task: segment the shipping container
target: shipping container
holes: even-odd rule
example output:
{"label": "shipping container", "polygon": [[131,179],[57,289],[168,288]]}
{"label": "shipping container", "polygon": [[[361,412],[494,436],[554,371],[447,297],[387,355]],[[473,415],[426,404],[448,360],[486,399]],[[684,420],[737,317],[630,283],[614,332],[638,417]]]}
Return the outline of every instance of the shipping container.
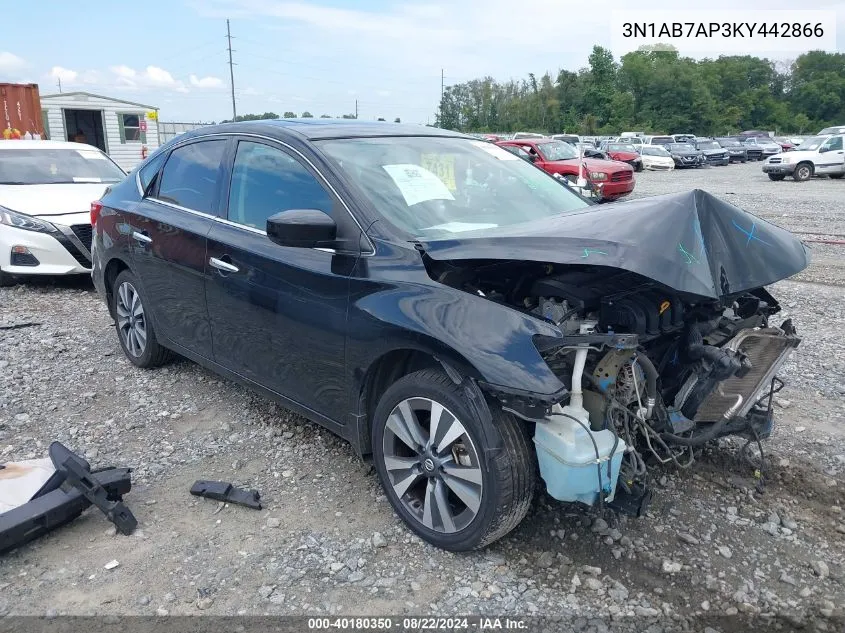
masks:
{"label": "shipping container", "polygon": [[28,138],[27,134],[35,138],[45,138],[43,118],[38,84],[22,84],[0,83],[0,139],[19,136]]}

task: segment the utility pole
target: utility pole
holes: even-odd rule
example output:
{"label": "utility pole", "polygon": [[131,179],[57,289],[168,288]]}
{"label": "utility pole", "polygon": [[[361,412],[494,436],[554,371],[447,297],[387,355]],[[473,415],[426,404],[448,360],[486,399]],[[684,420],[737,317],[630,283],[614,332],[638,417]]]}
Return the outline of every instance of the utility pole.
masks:
{"label": "utility pole", "polygon": [[445,76],[445,72],[443,68],[441,68],[441,101],[439,107],[439,115],[440,125],[443,126],[443,100],[444,96]]}
{"label": "utility pole", "polygon": [[234,64],[232,60],[232,56],[233,50],[231,44],[232,38],[230,28],[230,22],[228,18],[226,21],[227,25],[228,53],[229,59],[230,75],[231,93],[232,103],[233,121],[236,121],[236,105],[234,81],[233,68]]}
{"label": "utility pole", "polygon": [[57,79],[58,89],[59,93],[63,93],[62,92],[61,78],[59,76]]}
{"label": "utility pole", "polygon": [[355,118],[357,121],[358,117],[358,101],[356,98],[355,103]]}

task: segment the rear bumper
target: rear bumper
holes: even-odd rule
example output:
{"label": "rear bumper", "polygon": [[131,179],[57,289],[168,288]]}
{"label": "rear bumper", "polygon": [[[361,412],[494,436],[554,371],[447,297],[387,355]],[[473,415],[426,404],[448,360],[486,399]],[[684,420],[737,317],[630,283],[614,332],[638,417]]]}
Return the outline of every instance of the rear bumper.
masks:
{"label": "rear bumper", "polygon": [[[56,225],[60,232],[51,234],[24,230],[3,225],[0,229],[0,270],[11,275],[58,275],[88,273],[90,269],[90,258],[86,256],[84,248],[69,227]],[[13,265],[11,249],[16,246],[25,247],[37,263],[31,265]]]}

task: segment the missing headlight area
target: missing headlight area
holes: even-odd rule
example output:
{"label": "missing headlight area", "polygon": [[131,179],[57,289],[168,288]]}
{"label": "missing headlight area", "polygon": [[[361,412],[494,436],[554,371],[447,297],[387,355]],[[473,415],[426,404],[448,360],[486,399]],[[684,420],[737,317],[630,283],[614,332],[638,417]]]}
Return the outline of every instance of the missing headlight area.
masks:
{"label": "missing headlight area", "polygon": [[[685,469],[694,463],[697,449],[712,440],[735,434],[757,443],[771,434],[773,426],[772,397],[782,384],[776,374],[800,341],[791,321],[778,322],[779,304],[764,286],[804,268],[809,260],[802,244],[788,233],[709,196],[698,202],[697,217],[682,217],[682,222],[695,227],[690,236],[667,220],[645,231],[643,250],[630,248],[633,239],[607,229],[601,245],[579,237],[577,225],[563,240],[552,262],[491,258],[438,259],[436,252],[425,261],[430,275],[440,282],[527,313],[556,326],[560,336],[535,336],[533,342],[545,362],[567,389],[555,404],[535,400],[530,407],[499,391],[492,391],[506,410],[535,424],[535,441],[541,473],[553,498],[591,503],[615,502],[634,514],[641,512],[651,463],[674,464]],[[665,255],[667,241],[659,235],[682,235],[674,259]],[[612,206],[642,205],[646,225],[656,202],[633,201]],[[487,252],[476,244],[449,249],[456,255]],[[747,247],[766,249],[751,255],[736,251]],[[776,244],[784,246],[777,256],[767,250]],[[680,265],[681,273],[665,270]],[[582,249],[580,257],[567,252]]]}

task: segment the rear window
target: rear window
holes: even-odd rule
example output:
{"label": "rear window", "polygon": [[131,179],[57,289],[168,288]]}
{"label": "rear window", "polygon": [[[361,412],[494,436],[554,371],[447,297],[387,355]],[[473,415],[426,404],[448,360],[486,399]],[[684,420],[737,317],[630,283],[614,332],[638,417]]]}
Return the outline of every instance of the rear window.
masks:
{"label": "rear window", "polygon": [[0,185],[22,185],[84,183],[115,183],[121,181],[126,174],[106,155],[95,147],[77,149],[46,149],[0,149]]}

